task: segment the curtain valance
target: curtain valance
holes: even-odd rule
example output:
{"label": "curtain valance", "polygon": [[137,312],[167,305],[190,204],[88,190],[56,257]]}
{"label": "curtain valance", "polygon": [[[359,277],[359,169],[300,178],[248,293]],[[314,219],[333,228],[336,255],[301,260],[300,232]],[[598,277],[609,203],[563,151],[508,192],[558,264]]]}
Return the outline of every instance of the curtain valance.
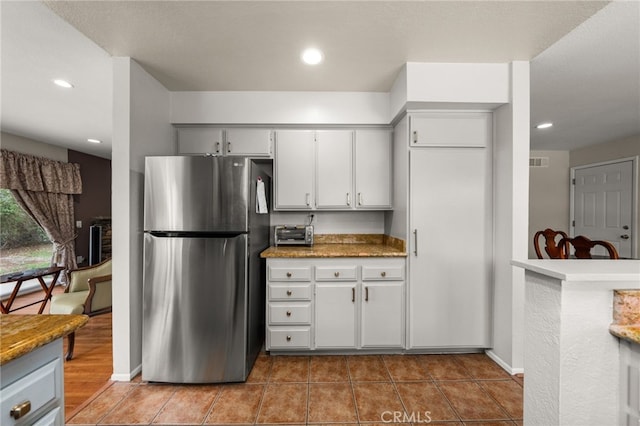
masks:
{"label": "curtain valance", "polygon": [[14,152],[3,149],[0,152],[1,161],[0,166],[0,188],[6,189],[53,193],[72,194],[82,194],[82,185],[79,165],[74,163],[65,163],[44,158]]}

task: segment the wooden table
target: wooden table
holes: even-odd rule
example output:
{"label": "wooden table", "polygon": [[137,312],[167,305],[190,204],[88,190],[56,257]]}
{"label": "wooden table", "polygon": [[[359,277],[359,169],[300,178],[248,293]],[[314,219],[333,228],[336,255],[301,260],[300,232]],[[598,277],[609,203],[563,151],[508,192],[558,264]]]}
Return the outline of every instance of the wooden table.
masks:
{"label": "wooden table", "polygon": [[[15,286],[9,298],[5,303],[0,300],[0,310],[3,315],[41,302],[41,305],[38,314],[42,314],[47,303],[51,298],[51,294],[60,274],[64,269],[63,267],[53,266],[52,267],[42,268],[6,274],[0,276],[0,284],[3,284],[15,281]],[[34,302],[11,310],[11,308],[16,297],[23,282],[37,278],[45,295],[43,299]],[[42,278],[51,274],[53,277],[48,287]]]}

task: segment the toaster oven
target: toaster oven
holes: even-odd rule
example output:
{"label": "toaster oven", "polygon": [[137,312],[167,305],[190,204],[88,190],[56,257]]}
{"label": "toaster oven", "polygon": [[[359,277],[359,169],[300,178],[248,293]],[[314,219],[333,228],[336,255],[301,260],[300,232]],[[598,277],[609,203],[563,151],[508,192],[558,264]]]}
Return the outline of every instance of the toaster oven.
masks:
{"label": "toaster oven", "polygon": [[311,225],[276,225],[274,233],[274,241],[276,246],[283,245],[299,245],[312,246],[314,241],[314,227]]}

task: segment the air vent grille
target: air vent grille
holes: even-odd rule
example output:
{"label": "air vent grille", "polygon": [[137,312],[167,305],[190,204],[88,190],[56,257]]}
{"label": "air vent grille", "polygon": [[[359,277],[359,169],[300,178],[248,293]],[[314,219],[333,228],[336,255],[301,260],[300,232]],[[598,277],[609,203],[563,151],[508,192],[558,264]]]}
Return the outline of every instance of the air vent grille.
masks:
{"label": "air vent grille", "polygon": [[529,166],[532,167],[549,167],[549,157],[531,157],[529,162]]}

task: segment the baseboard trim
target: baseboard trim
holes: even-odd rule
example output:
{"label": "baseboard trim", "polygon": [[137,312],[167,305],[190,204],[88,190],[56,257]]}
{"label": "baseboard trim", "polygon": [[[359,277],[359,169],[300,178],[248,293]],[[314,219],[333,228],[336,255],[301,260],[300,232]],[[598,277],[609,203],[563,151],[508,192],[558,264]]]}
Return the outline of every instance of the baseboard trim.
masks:
{"label": "baseboard trim", "polygon": [[111,376],[111,380],[114,381],[129,382],[141,372],[141,364],[135,368],[128,374],[124,373],[120,374],[112,374]]}
{"label": "baseboard trim", "polygon": [[491,350],[486,350],[485,353],[502,368],[511,375],[520,374],[524,374],[524,368],[513,368],[498,356]]}

